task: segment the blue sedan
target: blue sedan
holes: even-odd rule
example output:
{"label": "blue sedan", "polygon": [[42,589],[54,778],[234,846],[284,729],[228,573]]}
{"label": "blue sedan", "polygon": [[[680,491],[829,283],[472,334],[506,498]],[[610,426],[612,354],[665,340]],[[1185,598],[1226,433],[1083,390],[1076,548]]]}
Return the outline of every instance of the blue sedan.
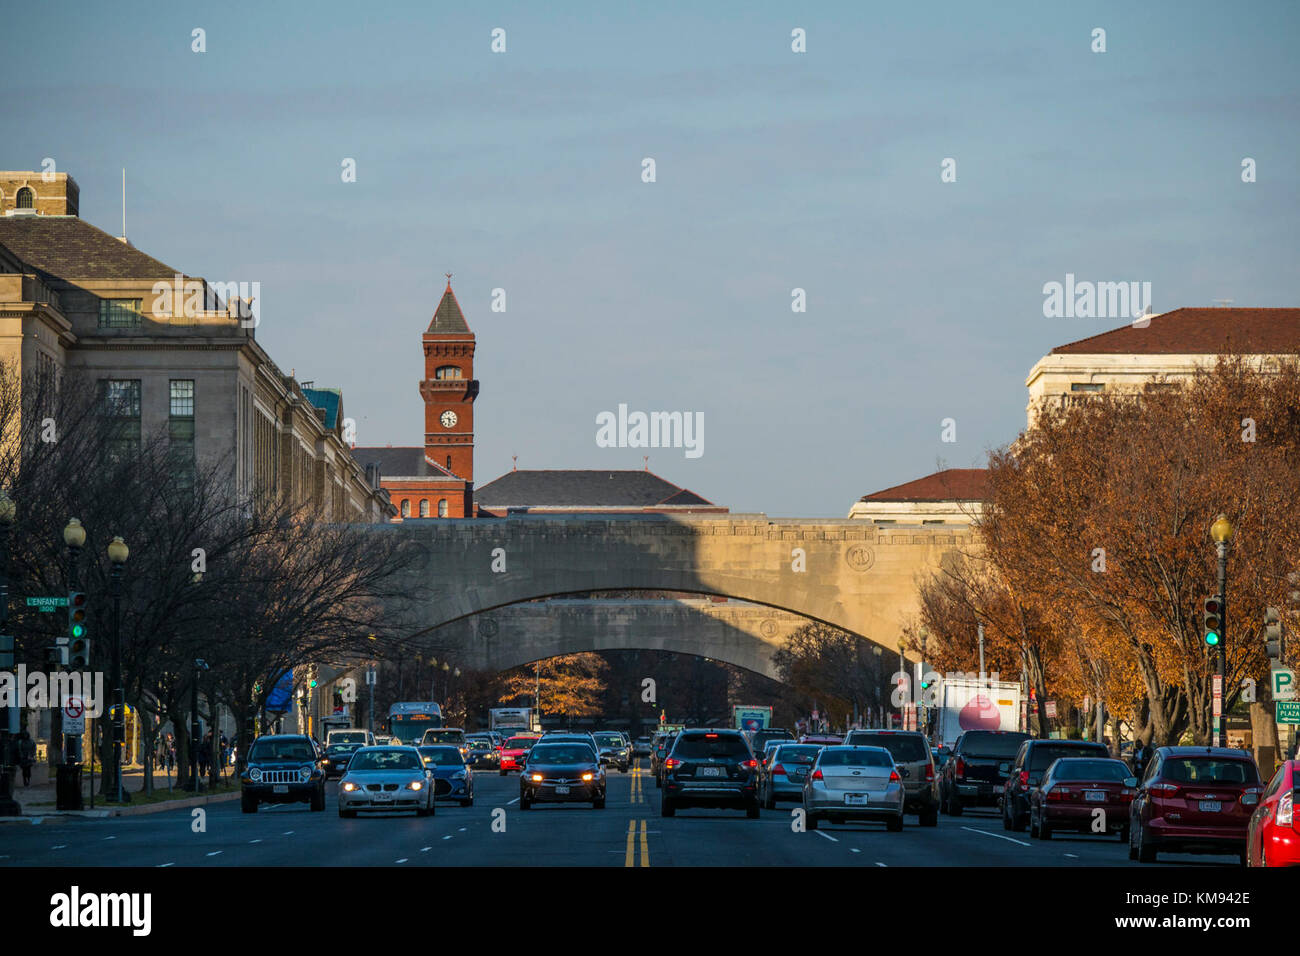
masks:
{"label": "blue sedan", "polygon": [[457,800],[463,808],[472,806],[474,801],[473,784],[473,771],[456,745],[428,745],[417,748],[426,769],[434,775],[434,798],[438,800]]}

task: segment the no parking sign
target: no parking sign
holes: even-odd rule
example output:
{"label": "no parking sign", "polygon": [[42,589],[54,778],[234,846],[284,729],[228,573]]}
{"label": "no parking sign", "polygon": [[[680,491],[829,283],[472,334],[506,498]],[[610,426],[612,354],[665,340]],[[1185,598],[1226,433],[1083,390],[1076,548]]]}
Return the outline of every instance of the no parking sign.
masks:
{"label": "no parking sign", "polygon": [[85,704],[82,697],[70,696],[65,699],[63,707],[63,734],[85,734]]}

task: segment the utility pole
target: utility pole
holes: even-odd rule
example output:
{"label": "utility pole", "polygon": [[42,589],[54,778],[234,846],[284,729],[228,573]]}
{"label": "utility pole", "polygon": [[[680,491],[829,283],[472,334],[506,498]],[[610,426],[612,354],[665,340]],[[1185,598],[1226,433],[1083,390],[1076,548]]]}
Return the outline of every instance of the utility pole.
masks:
{"label": "utility pole", "polygon": [[983,622],[978,622],[978,643],[979,665],[979,681],[982,687],[986,679],[985,658],[984,647],[985,649],[984,626]]}

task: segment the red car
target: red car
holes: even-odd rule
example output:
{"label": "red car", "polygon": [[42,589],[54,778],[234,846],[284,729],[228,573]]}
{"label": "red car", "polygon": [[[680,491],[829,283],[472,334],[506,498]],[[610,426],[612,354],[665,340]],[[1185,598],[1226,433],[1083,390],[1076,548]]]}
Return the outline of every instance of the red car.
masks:
{"label": "red car", "polygon": [[501,745],[500,754],[499,774],[503,776],[512,770],[517,771],[522,770],[529,751],[539,738],[535,736],[516,736],[508,739]]}
{"label": "red car", "polygon": [[1300,866],[1300,829],[1295,812],[1300,781],[1300,760],[1291,760],[1283,763],[1264,792],[1249,824],[1247,850],[1247,865],[1252,866]]}
{"label": "red car", "polygon": [[1064,757],[1053,760],[1029,798],[1029,823],[1031,836],[1048,841],[1054,832],[1067,830],[1088,833],[1118,833],[1121,841],[1128,839],[1129,810],[1138,782],[1127,765],[1119,759],[1092,757]]}
{"label": "red car", "polygon": [[1154,863],[1158,850],[1237,854],[1245,864],[1248,828],[1263,789],[1254,759],[1247,751],[1225,748],[1195,747],[1164,747],[1157,749],[1130,807],[1129,824],[1129,858]]}

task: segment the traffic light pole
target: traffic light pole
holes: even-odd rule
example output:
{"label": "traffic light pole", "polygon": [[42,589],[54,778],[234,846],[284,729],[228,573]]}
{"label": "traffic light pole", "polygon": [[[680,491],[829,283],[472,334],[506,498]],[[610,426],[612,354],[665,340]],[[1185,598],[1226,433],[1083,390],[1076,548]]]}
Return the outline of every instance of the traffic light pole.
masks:
{"label": "traffic light pole", "polygon": [[111,719],[116,799],[120,805],[123,801],[122,770],[122,755],[124,739],[124,714],[125,708],[121,661],[121,627],[120,622],[121,580],[122,564],[113,561],[111,571],[111,587],[113,602],[113,665],[112,681],[114,688],[114,702],[116,710]]}
{"label": "traffic light pole", "polygon": [[1220,628],[1216,659],[1216,670],[1218,690],[1215,694],[1215,709],[1220,712],[1214,716],[1215,730],[1213,740],[1213,746],[1224,746],[1226,716],[1222,712],[1223,691],[1225,687],[1227,614],[1226,609],[1226,574],[1228,545],[1226,541],[1216,542],[1218,590],[1217,596],[1220,607]]}
{"label": "traffic light pole", "polygon": [[[13,759],[15,755],[17,720],[19,716],[19,702],[15,699],[4,715],[4,724],[0,728],[0,816],[21,816],[21,807],[13,796],[14,773],[18,761]],[[8,631],[8,613],[9,523],[5,522],[0,527],[0,632]],[[13,663],[12,639],[6,639],[5,668]]]}

